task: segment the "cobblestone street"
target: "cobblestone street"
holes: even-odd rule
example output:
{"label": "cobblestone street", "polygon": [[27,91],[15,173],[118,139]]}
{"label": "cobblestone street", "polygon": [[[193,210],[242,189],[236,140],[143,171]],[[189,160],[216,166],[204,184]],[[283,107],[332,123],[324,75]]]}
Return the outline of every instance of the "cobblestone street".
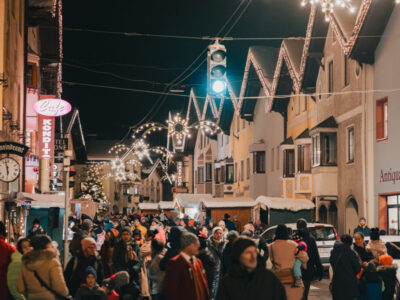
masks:
{"label": "cobblestone street", "polygon": [[314,281],[310,289],[309,300],[331,300],[331,296],[329,290],[329,279],[324,278],[322,281]]}

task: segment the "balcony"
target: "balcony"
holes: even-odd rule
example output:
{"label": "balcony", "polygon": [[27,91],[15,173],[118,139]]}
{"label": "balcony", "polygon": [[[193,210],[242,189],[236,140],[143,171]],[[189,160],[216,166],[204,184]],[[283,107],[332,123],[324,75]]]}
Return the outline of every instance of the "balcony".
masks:
{"label": "balcony", "polygon": [[312,174],[304,173],[297,173],[295,179],[295,192],[299,194],[308,194],[312,193],[312,183],[313,185],[312,178]]}

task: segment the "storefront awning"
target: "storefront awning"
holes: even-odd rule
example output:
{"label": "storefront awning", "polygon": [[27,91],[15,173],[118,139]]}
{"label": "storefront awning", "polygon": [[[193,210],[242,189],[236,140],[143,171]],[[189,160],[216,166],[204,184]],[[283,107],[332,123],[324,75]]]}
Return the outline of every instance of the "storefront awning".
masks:
{"label": "storefront awning", "polygon": [[212,198],[212,194],[189,194],[179,193],[175,195],[175,199],[177,203],[180,207],[189,208],[199,208],[203,200]]}
{"label": "storefront awning", "polygon": [[159,210],[159,203],[139,203],[139,209],[144,210]]}
{"label": "storefront awning", "polygon": [[251,208],[255,206],[256,205],[256,201],[254,199],[250,198],[210,198],[208,199],[204,199],[202,202],[204,207],[207,208]]}
{"label": "storefront awning", "polygon": [[256,204],[259,205],[263,205],[268,208],[270,209],[283,210],[287,210],[295,212],[302,210],[310,210],[314,208],[315,208],[315,206],[310,200],[306,199],[299,199],[289,198],[275,197],[259,196],[256,200]]}
{"label": "storefront awning", "polygon": [[46,208],[55,207],[64,208],[65,206],[65,195],[63,194],[36,194],[21,192],[17,194],[17,199],[30,199],[34,201],[34,203],[32,203],[32,208]]}

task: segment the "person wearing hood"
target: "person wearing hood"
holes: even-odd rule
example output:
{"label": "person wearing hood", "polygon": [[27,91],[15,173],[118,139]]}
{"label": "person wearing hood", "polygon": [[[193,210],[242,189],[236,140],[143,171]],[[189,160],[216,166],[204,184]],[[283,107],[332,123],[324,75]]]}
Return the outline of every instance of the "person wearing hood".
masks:
{"label": "person wearing hood", "polygon": [[93,227],[93,223],[90,218],[84,218],[81,225],[76,231],[73,236],[73,238],[69,246],[69,250],[72,256],[77,256],[82,253],[81,252],[81,242],[84,238],[92,236],[91,235],[91,231]]}
{"label": "person wearing hood", "polygon": [[11,256],[11,262],[8,267],[7,276],[7,283],[9,291],[14,300],[24,300],[25,296],[19,293],[17,287],[18,278],[22,268],[22,256],[32,250],[31,244],[29,239],[25,238],[22,238],[18,241],[17,248],[18,251],[14,252]]}
{"label": "person wearing hood", "polygon": [[[204,226],[201,231],[200,231],[198,236],[200,244],[199,250],[199,254],[196,257],[200,259],[203,265],[204,269],[206,273],[206,277],[209,290],[211,291],[213,287],[213,284],[215,280],[215,276],[217,275],[218,271],[218,267],[215,259],[208,247],[208,239],[206,235],[205,237],[205,232],[208,229]],[[203,232],[203,234],[200,233]]]}
{"label": "person wearing hood", "polygon": [[232,230],[236,231],[237,229],[235,225],[230,219],[230,215],[227,213],[224,214],[224,218],[223,220],[228,231],[234,231]]}
{"label": "person wearing hood", "polygon": [[85,281],[77,291],[74,297],[74,300],[107,300],[107,296],[106,292],[102,289],[96,281],[97,279],[97,273],[95,269],[93,267],[89,266],[85,271]]}
{"label": "person wearing hood", "polygon": [[[369,262],[366,267],[362,277],[360,281],[360,291],[361,295],[359,299],[364,300],[373,300],[382,299],[382,291],[384,288],[382,278],[377,271],[375,263]],[[393,300],[393,295],[392,298]]]}
{"label": "person wearing hood", "polygon": [[397,278],[396,276],[398,267],[397,264],[393,264],[393,260],[392,256],[388,255],[383,255],[379,257],[379,266],[377,267],[377,271],[383,280],[385,289],[384,290],[382,296],[382,300],[392,300],[394,296],[396,283],[397,283]]}
{"label": "person wearing hood", "polygon": [[359,219],[359,223],[358,225],[354,230],[353,235],[358,232],[362,233],[364,237],[369,236],[370,236],[371,232],[370,228],[368,227],[366,222],[366,218],[362,217]]}
{"label": "person wearing hood", "polygon": [[259,300],[267,299],[272,300],[286,300],[285,289],[275,274],[271,271],[265,268],[265,264],[259,259],[255,242],[251,239],[244,236],[240,236],[233,242],[232,249],[232,263],[228,273],[221,279],[216,300],[240,300],[244,299]]}
{"label": "person wearing hood", "polygon": [[72,295],[74,295],[81,284],[85,282],[85,274],[86,268],[90,266],[94,268],[97,274],[98,283],[101,283],[104,278],[104,270],[102,262],[96,251],[96,243],[94,239],[89,237],[85,237],[81,242],[81,251],[79,255],[71,258],[66,267],[64,274],[69,288]]}
{"label": "person wearing hood", "polygon": [[36,235],[31,240],[32,250],[23,255],[22,260],[23,265],[18,278],[17,287],[18,291],[28,299],[55,300],[56,296],[61,298],[69,296],[69,292],[63,276],[62,267],[58,257],[59,255],[58,250],[53,247],[52,240],[46,235]]}
{"label": "person wearing hood", "polygon": [[224,249],[222,253],[222,266],[221,275],[223,276],[228,273],[232,260],[232,246],[234,241],[239,237],[239,233],[236,231],[230,231],[227,236],[226,244]]}
{"label": "person wearing hood", "polygon": [[16,251],[15,247],[8,243],[6,240],[7,233],[6,232],[6,228],[3,222],[0,221],[0,254],[1,252],[0,259],[0,299],[7,299],[8,295],[7,282],[7,269],[11,261],[11,258],[12,254],[16,252]]}
{"label": "person wearing hood", "polygon": [[30,238],[36,235],[42,234],[46,234],[45,230],[43,228],[40,223],[39,219],[37,218],[35,218],[33,222],[33,226],[32,227],[28,232],[28,233],[27,237]]}
{"label": "person wearing hood", "polygon": [[117,272],[122,271],[127,271],[129,274],[131,282],[133,282],[139,287],[141,286],[140,281],[140,274],[142,263],[142,259],[140,249],[137,243],[132,237],[131,231],[129,227],[124,227],[121,231],[121,237],[120,241],[116,245],[113,254],[113,260],[114,266]]}
{"label": "person wearing hood", "polygon": [[359,295],[359,289],[357,275],[361,270],[361,263],[356,253],[351,249],[352,243],[352,237],[348,235],[342,235],[339,241],[335,242],[330,258],[330,262],[333,271],[332,282],[332,300],[355,300]]}
{"label": "person wearing hood", "polygon": [[169,260],[179,254],[181,249],[180,241],[182,233],[187,230],[180,226],[175,226],[171,228],[171,233],[170,231],[167,247],[167,251],[164,257],[161,259],[160,264],[160,270],[165,271],[166,269],[167,264]]}
{"label": "person wearing hood", "polygon": [[208,247],[213,256],[215,260],[216,268],[216,272],[212,285],[212,289],[210,290],[212,298],[214,299],[216,295],[218,287],[222,269],[222,253],[225,247],[224,233],[223,228],[222,228],[218,226],[213,228],[212,235],[208,240]]}

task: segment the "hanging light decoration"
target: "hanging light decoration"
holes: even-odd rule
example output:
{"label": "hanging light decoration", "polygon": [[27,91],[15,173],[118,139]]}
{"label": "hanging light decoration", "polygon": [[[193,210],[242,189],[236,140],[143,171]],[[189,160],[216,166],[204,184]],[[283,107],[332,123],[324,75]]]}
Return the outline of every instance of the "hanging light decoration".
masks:
{"label": "hanging light decoration", "polygon": [[149,159],[150,159],[149,146],[149,145],[145,143],[143,139],[139,139],[134,142],[131,147],[133,154],[140,160],[141,160],[145,157]]}
{"label": "hanging light decoration", "polygon": [[354,13],[355,11],[355,7],[351,4],[352,0],[302,0],[301,2],[301,6],[305,6],[308,4],[312,5],[316,4],[320,4],[322,12],[325,14],[325,19],[328,23],[329,22],[333,13],[336,8],[340,8],[347,9],[350,13]]}
{"label": "hanging light decoration", "polygon": [[179,113],[172,118],[166,121],[166,125],[159,123],[148,123],[141,126],[134,131],[132,138],[135,139],[139,136],[145,139],[150,134],[157,131],[166,130],[168,131],[168,138],[174,138],[178,144],[182,144],[184,137],[191,137],[190,133],[190,129],[197,129],[202,131],[208,134],[213,135],[221,132],[222,130],[217,124],[211,121],[205,120],[200,121],[197,123],[189,125],[186,119],[182,118]]}
{"label": "hanging light decoration", "polygon": [[106,175],[106,177],[113,177],[115,180],[120,181],[130,180],[131,181],[140,180],[140,179],[137,173],[133,171],[131,171],[127,168],[127,164],[120,158],[118,158],[118,157],[111,161],[111,172]]}

